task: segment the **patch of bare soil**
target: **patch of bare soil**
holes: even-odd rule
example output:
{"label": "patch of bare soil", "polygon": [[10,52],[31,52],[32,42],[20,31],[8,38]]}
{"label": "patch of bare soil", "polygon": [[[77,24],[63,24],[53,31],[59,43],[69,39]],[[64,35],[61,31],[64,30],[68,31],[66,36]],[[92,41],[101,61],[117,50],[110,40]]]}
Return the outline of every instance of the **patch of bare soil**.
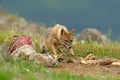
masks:
{"label": "patch of bare soil", "polygon": [[68,72],[72,74],[76,74],[82,76],[91,75],[95,76],[93,75],[107,75],[105,74],[110,75],[116,76],[114,75],[119,76],[120,74],[120,66],[116,65],[106,64],[108,65],[101,65],[89,64],[85,64],[81,63],[79,58],[72,58],[72,59],[67,57],[65,58],[66,57],[58,59],[59,62],[58,62],[57,66],[50,68],[47,69],[57,72],[62,71]]}

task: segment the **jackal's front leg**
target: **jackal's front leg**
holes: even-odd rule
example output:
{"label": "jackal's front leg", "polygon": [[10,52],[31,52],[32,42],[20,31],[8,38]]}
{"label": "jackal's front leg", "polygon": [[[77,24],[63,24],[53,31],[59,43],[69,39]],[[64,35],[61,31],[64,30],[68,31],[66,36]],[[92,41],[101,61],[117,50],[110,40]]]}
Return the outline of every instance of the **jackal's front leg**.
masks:
{"label": "jackal's front leg", "polygon": [[53,45],[52,44],[52,49],[53,55],[55,58],[56,60],[57,58],[57,50],[55,46]]}
{"label": "jackal's front leg", "polygon": [[72,48],[69,49],[70,53],[70,54],[74,55],[74,52]]}
{"label": "jackal's front leg", "polygon": [[55,44],[57,41],[57,39],[53,39],[52,41],[52,45],[51,48],[52,46],[52,51],[55,58],[56,60],[57,58],[57,46],[56,48]]}

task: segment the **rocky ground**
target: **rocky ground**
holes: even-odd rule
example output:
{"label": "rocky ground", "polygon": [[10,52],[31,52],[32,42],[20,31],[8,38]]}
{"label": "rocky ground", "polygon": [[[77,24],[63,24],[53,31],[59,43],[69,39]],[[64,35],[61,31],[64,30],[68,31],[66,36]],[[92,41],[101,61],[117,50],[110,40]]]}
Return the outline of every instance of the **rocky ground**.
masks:
{"label": "rocky ground", "polygon": [[101,65],[87,64],[85,64],[81,63],[79,58],[71,58],[65,57],[67,58],[63,58],[61,62],[60,61],[56,67],[48,68],[51,70],[56,72],[59,71],[57,72],[62,71],[68,72],[72,74],[76,74],[82,76],[91,75],[92,76],[97,75],[95,76],[100,75],[104,75],[102,76],[106,75],[115,76],[119,76],[120,74],[120,66],[118,65],[113,65],[109,64]]}

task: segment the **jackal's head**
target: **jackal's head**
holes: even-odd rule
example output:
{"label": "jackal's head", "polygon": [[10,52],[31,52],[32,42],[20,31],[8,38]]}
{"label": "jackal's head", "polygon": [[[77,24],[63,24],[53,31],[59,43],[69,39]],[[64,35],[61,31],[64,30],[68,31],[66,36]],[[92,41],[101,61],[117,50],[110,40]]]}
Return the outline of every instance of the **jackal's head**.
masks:
{"label": "jackal's head", "polygon": [[[69,50],[72,55],[74,55],[72,48],[72,44],[74,37],[74,30],[72,30],[68,32],[66,32],[63,28],[61,31],[61,40],[64,47],[68,50]],[[72,50],[72,51],[71,52],[71,50]]]}

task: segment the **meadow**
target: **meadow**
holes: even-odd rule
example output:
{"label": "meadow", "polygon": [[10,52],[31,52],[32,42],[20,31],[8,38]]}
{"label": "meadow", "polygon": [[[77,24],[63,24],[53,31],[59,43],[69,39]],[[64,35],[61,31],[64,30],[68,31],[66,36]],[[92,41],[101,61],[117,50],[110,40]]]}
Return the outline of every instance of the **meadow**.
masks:
{"label": "meadow", "polygon": [[[99,74],[94,73],[88,74],[82,74],[72,73],[66,70],[58,69],[60,68],[56,66],[52,68],[47,67],[41,64],[37,64],[33,62],[24,60],[20,58],[19,58],[15,61],[12,59],[7,60],[5,56],[3,55],[6,54],[3,49],[0,46],[0,80],[120,80],[119,73],[109,73],[111,74],[105,72],[105,73],[103,72]],[[97,44],[93,42],[88,42],[84,43],[78,42],[74,42],[74,43],[73,47],[75,52],[75,56],[70,56],[69,54],[65,54],[69,57],[72,58],[77,58],[84,57],[90,52],[91,52],[97,56],[101,58],[106,57],[114,58],[116,59],[120,59],[120,44],[117,42],[111,42],[111,43],[107,45]],[[0,31],[0,44],[1,46],[4,42],[8,47],[13,39],[13,35],[15,34],[18,34],[18,32],[8,31]],[[40,52],[39,45],[39,37],[41,36],[37,36],[33,37],[32,35],[32,40],[35,42],[36,46],[36,51]],[[65,63],[64,65],[71,65],[66,63]],[[75,66],[77,66],[76,64]],[[73,66],[72,68],[74,68]],[[82,71],[81,69],[80,71]]]}
{"label": "meadow", "polygon": [[[21,57],[19,58],[15,61],[9,56],[11,55],[6,55],[7,51],[6,51],[13,39],[13,35],[26,35],[31,36],[32,39],[35,44],[36,48],[36,51],[40,53],[41,52],[40,48],[39,44],[40,45],[39,41],[41,36],[41,34],[44,30],[44,28],[40,26],[47,26],[43,24],[42,25],[38,25],[34,23],[30,23],[28,22],[24,19],[6,12],[0,9],[0,17],[3,17],[1,18],[0,19],[0,80],[120,80],[120,66],[101,66],[85,65],[78,63],[60,63],[57,65],[53,67],[47,67],[42,64],[38,64],[33,61],[25,60],[24,61]],[[106,45],[100,44],[95,43],[91,41],[89,42],[84,43],[76,41],[73,42],[73,47],[75,54],[75,56],[73,56],[69,55],[67,51],[65,51],[68,58],[78,60],[78,62],[81,57],[84,57],[88,55],[88,53],[92,53],[98,57],[100,58],[104,58],[108,57],[109,58],[120,59],[120,43],[112,41],[111,42],[111,43]],[[7,47],[6,48],[2,48],[3,44],[6,44]]]}

